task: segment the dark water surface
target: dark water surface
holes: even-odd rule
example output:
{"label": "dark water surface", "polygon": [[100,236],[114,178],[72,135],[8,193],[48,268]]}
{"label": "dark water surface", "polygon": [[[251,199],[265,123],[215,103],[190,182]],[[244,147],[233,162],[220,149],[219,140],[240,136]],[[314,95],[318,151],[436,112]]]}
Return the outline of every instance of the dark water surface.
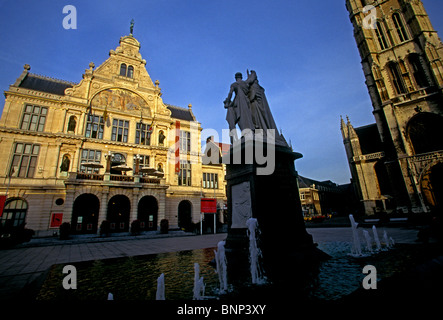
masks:
{"label": "dark water surface", "polygon": [[[161,273],[165,273],[165,295],[167,300],[189,300],[193,298],[194,271],[194,263],[200,263],[200,276],[204,278],[204,282],[206,286],[205,295],[214,298],[218,297],[218,276],[214,268],[209,263],[214,257],[214,248],[202,249],[160,254],[72,263],[77,268],[77,290],[65,290],[62,285],[63,278],[67,275],[62,271],[65,264],[52,266],[46,279],[36,297],[37,300],[106,300],[109,292],[113,294],[115,300],[155,300],[157,284],[157,279]],[[391,250],[383,251],[368,257],[356,258],[349,255],[351,251],[351,244],[346,242],[322,242],[318,248],[329,254],[332,258],[322,263],[319,274],[310,285],[309,299],[330,301],[338,299],[353,292],[362,286],[362,281],[365,276],[362,272],[364,266],[370,264],[377,268],[377,279],[380,280],[406,270],[414,261],[416,254],[420,249],[418,245],[397,245]],[[245,282],[246,287],[251,285]]]}

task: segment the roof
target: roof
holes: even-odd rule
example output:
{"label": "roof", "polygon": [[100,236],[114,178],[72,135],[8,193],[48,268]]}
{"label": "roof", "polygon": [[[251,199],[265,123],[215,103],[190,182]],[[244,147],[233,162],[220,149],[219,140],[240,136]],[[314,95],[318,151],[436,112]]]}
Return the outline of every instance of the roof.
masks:
{"label": "roof", "polygon": [[[58,95],[64,95],[64,91],[68,88],[72,88],[76,83],[71,82],[52,78],[35,74],[29,73],[25,69],[24,73],[20,77],[15,85],[19,87],[33,90],[45,92]],[[188,121],[194,121],[196,120],[194,116],[190,107],[184,108],[166,104],[167,108],[171,111],[171,117],[176,119]]]}
{"label": "roof", "polygon": [[20,82],[19,87],[33,90],[45,92],[58,95],[63,95],[66,88],[71,88],[76,84],[71,82],[66,81],[47,77],[34,74],[28,73],[21,83]]}
{"label": "roof", "polygon": [[165,104],[167,107],[171,112],[171,117],[177,119],[188,121],[195,121],[195,118],[190,108],[184,108],[171,105],[167,104]]}
{"label": "roof", "polygon": [[383,148],[379,133],[376,124],[370,124],[370,125],[359,127],[354,129],[359,139],[362,155],[369,154],[378,152],[383,151]]}

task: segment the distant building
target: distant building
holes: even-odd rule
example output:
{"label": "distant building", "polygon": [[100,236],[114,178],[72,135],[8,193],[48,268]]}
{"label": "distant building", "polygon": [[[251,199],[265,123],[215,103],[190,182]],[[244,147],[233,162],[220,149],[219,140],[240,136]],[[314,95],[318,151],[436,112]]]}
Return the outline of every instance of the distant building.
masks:
{"label": "distant building", "polygon": [[[163,102],[159,81],[153,82],[146,69],[146,62],[140,54],[140,43],[130,34],[120,38],[119,47],[109,52],[109,58],[97,68],[91,63],[78,84],[29,73],[30,65],[25,65],[23,72],[4,94],[6,98],[0,123],[0,190],[7,198],[3,213],[0,218],[1,226],[23,226],[36,230],[37,236],[52,235],[62,222],[70,222],[73,233],[97,233],[103,221],[108,221],[112,232],[127,232],[133,220],[139,220],[142,230],[158,230],[161,219],[167,219],[171,228],[190,229],[203,218],[212,227],[214,218],[223,219],[223,210],[226,202],[223,165],[202,164],[201,125],[194,116],[191,105],[186,108],[169,105]],[[206,216],[202,216],[201,198],[216,198],[216,208]]]}
{"label": "distant building", "polygon": [[[361,62],[373,108],[376,124],[354,129],[349,120],[341,120],[341,129],[354,185],[362,203],[366,215],[381,211],[421,212],[442,211],[443,187],[443,90],[443,45],[433,27],[421,1],[399,0],[374,1],[366,0],[347,0],[346,4],[354,30],[354,35],[361,58]],[[371,19],[370,14],[377,19]]]}
{"label": "distant building", "polygon": [[302,208],[304,215],[317,215],[340,214],[347,214],[352,213],[355,209],[355,198],[350,184],[338,185],[330,181],[318,181],[298,175],[298,180],[300,197]]}

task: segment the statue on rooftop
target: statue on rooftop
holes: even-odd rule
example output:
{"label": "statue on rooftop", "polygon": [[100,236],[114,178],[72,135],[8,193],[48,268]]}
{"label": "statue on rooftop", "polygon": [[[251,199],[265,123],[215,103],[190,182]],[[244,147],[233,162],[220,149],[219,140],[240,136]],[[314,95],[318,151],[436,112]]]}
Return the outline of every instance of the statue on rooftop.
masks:
{"label": "statue on rooftop", "polygon": [[133,33],[134,23],[134,19],[132,19],[130,23],[130,35],[134,34]]}

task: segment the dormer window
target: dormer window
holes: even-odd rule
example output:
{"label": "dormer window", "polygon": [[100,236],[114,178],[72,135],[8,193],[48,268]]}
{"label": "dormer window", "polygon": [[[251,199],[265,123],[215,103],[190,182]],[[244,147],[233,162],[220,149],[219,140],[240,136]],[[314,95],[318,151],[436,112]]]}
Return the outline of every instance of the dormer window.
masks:
{"label": "dormer window", "polygon": [[120,67],[120,76],[128,77],[129,78],[133,78],[134,69],[132,65],[128,66],[126,64],[122,63]]}

